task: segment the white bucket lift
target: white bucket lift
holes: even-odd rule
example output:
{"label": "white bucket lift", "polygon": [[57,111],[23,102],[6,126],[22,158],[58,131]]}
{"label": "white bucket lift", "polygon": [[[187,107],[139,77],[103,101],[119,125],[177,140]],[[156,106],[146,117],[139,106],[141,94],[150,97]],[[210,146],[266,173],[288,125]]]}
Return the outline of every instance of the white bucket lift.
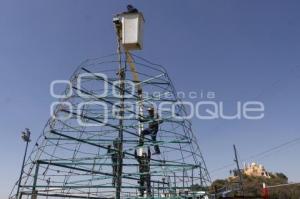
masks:
{"label": "white bucket lift", "polygon": [[120,21],[122,25],[122,30],[121,35],[122,39],[121,42],[126,51],[139,50],[141,50],[143,46],[143,32],[144,18],[142,13],[140,12],[136,12],[138,13],[123,13],[118,15],[117,18]]}

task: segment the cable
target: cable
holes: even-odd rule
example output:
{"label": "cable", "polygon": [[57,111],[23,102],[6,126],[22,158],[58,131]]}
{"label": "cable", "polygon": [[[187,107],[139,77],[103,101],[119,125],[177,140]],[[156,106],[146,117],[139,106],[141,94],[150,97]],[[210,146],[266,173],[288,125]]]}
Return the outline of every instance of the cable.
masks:
{"label": "cable", "polygon": [[[300,141],[300,137],[299,137],[283,143],[279,145],[273,147],[262,152],[252,155],[251,155],[248,157],[240,160],[245,161],[254,159],[258,157],[266,157],[265,155],[269,153],[271,153],[275,151],[278,151],[278,149],[281,149],[285,147],[290,147],[293,142],[295,144]],[[234,163],[231,163],[215,169],[211,170],[210,173],[212,173],[223,170],[227,168],[233,167]]]}

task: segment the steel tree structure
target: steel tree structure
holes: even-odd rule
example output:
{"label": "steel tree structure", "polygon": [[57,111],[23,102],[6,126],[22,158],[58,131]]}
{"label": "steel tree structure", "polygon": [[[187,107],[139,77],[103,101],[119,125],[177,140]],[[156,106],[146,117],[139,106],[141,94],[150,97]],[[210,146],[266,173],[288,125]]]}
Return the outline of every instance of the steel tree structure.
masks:
{"label": "steel tree structure", "polygon": [[[23,176],[20,185],[20,198],[115,198],[117,188],[111,183],[114,177],[112,163],[112,154],[107,151],[109,146],[113,146],[115,141],[119,141],[120,119],[122,120],[122,128],[123,134],[122,139],[123,155],[117,157],[122,159],[122,168],[120,190],[120,197],[138,197],[140,193],[140,176],[144,174],[139,172],[139,164],[135,157],[135,151],[145,151],[149,148],[153,152],[153,145],[158,144],[161,150],[161,155],[152,155],[149,163],[151,180],[151,197],[168,196],[174,196],[185,190],[189,190],[195,184],[206,186],[210,181],[209,175],[197,141],[192,131],[191,123],[183,117],[186,113],[184,106],[177,97],[176,91],[165,69],[131,53],[129,61],[128,53],[121,56],[121,63],[118,54],[95,59],[89,59],[82,63],[70,79],[71,84],[64,92],[65,98],[61,99],[54,111],[55,117],[50,118],[25,164]],[[146,117],[146,108],[156,106],[162,122],[159,128],[157,140],[155,143],[146,135],[143,146],[139,144],[140,136],[139,132],[141,128],[146,128],[148,122],[141,122],[141,118]],[[123,101],[123,116],[120,118],[120,98],[121,90],[119,78],[120,73],[119,66],[120,62],[127,78],[124,84]],[[15,191],[18,187],[17,183],[9,198],[15,198]],[[128,65],[134,64],[136,68],[134,74]],[[140,92],[136,89],[139,85],[143,89],[142,98]],[[113,152],[118,152],[119,148],[113,148]],[[134,78],[138,74],[139,82]]]}
{"label": "steel tree structure", "polygon": [[[121,46],[121,22],[114,19],[118,41],[118,53],[107,56],[84,61],[72,75],[65,90],[58,101],[52,105],[52,114],[24,166],[22,177],[16,184],[10,195],[10,199],[23,198],[89,198],[93,199],[116,198],[133,198],[144,197],[153,198],[166,197],[171,198],[185,196],[193,194],[193,187],[204,188],[210,183],[210,178],[196,138],[193,134],[190,121],[186,119],[187,113],[184,105],[177,97],[176,91],[166,71],[163,67],[131,53]],[[158,124],[158,134],[145,135],[144,130],[154,124]],[[154,110],[157,117],[149,117],[148,109]],[[154,149],[160,148],[160,153],[153,155]],[[130,7],[129,11],[138,12]]]}

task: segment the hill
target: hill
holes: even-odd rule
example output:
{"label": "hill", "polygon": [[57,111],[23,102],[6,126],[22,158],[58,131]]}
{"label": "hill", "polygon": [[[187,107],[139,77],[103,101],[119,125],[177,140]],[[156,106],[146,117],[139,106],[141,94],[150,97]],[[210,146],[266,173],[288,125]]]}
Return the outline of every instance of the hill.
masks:
{"label": "hill", "polygon": [[[262,184],[264,183],[268,186],[272,186],[282,184],[288,184],[288,178],[285,174],[281,173],[276,173],[274,174],[270,174],[269,178],[264,177],[260,177],[243,175],[243,184],[245,196],[253,197],[257,197],[262,195]],[[291,185],[289,186],[279,187],[269,188],[269,195],[270,199],[300,199],[300,185]],[[216,191],[214,190],[218,190],[218,192],[223,192],[227,190],[233,190],[238,187],[237,181],[237,177],[231,177],[227,179],[218,179],[213,182],[210,188],[211,193]],[[232,192],[231,195],[237,194],[236,192]]]}

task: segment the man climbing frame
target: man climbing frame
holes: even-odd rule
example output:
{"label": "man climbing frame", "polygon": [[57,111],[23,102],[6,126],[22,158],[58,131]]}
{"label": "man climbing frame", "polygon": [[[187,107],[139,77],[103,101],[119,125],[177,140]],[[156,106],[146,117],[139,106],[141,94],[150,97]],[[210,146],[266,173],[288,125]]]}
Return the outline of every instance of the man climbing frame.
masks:
{"label": "man climbing frame", "polygon": [[143,152],[141,156],[138,156],[137,151],[136,149],[135,152],[135,157],[139,164],[139,168],[140,178],[139,183],[140,187],[139,188],[140,196],[143,197],[144,197],[144,193],[146,190],[147,196],[147,197],[151,197],[151,183],[150,168],[151,152],[149,146],[148,148],[148,153],[144,152]]}
{"label": "man climbing frame", "polygon": [[140,142],[140,146],[142,146],[144,145],[144,141],[145,135],[150,135],[153,143],[154,145],[155,153],[154,151],[153,155],[160,154],[160,149],[156,141],[157,141],[157,135],[159,128],[159,123],[160,125],[163,121],[159,119],[159,115],[158,114],[153,107],[147,108],[149,116],[143,119],[140,119],[141,122],[149,122],[149,126],[141,132],[140,139],[139,144]]}
{"label": "man climbing frame", "polygon": [[111,156],[112,166],[112,172],[113,176],[112,181],[112,186],[115,186],[116,184],[116,178],[117,168],[118,152],[117,154],[118,146],[118,142],[119,141],[115,140],[113,142],[113,149],[110,144],[109,146],[108,144],[107,150],[107,154]]}

